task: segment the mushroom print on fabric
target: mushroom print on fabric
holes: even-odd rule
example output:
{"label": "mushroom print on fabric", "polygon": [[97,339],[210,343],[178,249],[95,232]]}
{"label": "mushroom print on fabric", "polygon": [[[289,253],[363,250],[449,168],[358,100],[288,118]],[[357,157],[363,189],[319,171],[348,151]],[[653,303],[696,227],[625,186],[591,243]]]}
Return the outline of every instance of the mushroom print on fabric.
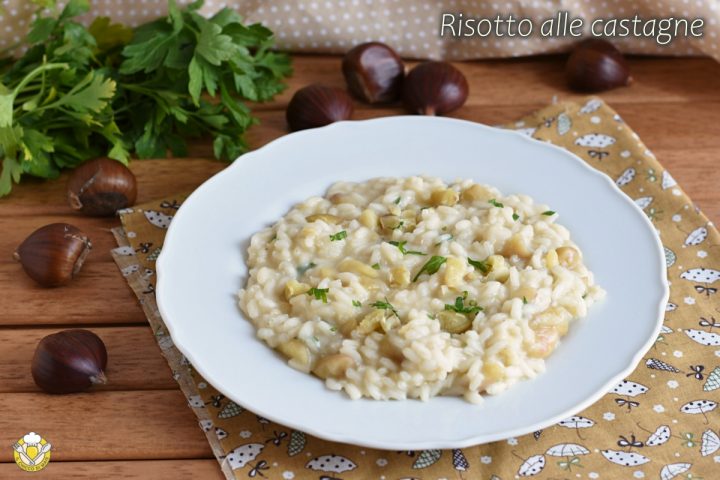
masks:
{"label": "mushroom print on fabric", "polygon": [[705,383],[703,386],[703,390],[707,392],[713,391],[720,388],[720,365],[712,370],[708,375]]}
{"label": "mushroom print on fabric", "polygon": [[653,201],[653,197],[651,196],[643,196],[645,197],[641,197],[634,200],[635,204],[641,209],[646,209]]}
{"label": "mushroom print on fabric", "polygon": [[618,187],[622,187],[630,183],[634,179],[636,175],[636,170],[631,167],[625,170],[617,179],[615,183]]}
{"label": "mushroom print on fabric", "polygon": [[717,289],[708,287],[720,278],[720,270],[701,268],[693,268],[681,273],[680,278],[690,281],[705,284],[703,285],[695,285],[694,288],[699,293],[705,293],[708,297],[712,294],[717,293]]}
{"label": "mushroom print on fabric", "polygon": [[316,471],[339,473],[341,473],[355,469],[357,466],[354,462],[342,456],[331,454],[317,457],[311,460],[306,464],[306,468]]}
{"label": "mushroom print on fabric", "polygon": [[677,185],[677,183],[667,170],[665,170],[662,174],[661,188],[664,190],[671,188]]}
{"label": "mushroom print on fabric", "polygon": [[699,245],[705,241],[709,232],[705,226],[700,226],[688,234],[684,242],[684,246],[694,246]]}
{"label": "mushroom print on fabric", "polygon": [[432,449],[430,450],[424,450],[420,453],[415,461],[412,466],[413,469],[421,469],[426,468],[436,463],[440,458],[442,454],[442,451],[438,449]]}
{"label": "mushroom print on fabric", "polygon": [[469,468],[469,464],[465,456],[462,451],[463,450],[457,449],[452,450],[453,460],[453,466],[455,470],[460,471],[465,471]]}
{"label": "mushroom print on fabric", "polygon": [[546,455],[557,457],[565,457],[565,461],[559,461],[558,465],[561,469],[571,471],[573,466],[577,467],[581,467],[579,456],[591,453],[588,449],[581,445],[572,443],[567,443],[565,444],[559,444],[551,447],[546,451]]}
{"label": "mushroom print on fabric", "polygon": [[641,384],[624,379],[617,385],[610,390],[609,394],[617,394],[626,398],[618,398],[614,399],[616,404],[621,407],[627,407],[627,411],[630,412],[635,407],[640,405],[638,401],[631,400],[631,398],[644,394],[649,390],[649,388]]}
{"label": "mushroom print on fabric", "polygon": [[632,467],[648,463],[650,459],[638,453],[614,450],[601,450],[602,455],[609,461],[615,464],[628,467]]}
{"label": "mushroom print on fabric", "polygon": [[709,321],[707,318],[701,317],[698,323],[700,327],[708,328],[708,331],[695,329],[686,329],[685,334],[694,341],[705,346],[720,346],[720,335],[711,331],[714,328],[720,328],[720,323],[716,322],[715,318],[711,316]]}
{"label": "mushroom print on fabric", "polygon": [[564,135],[569,132],[572,127],[572,121],[568,115],[564,113],[560,113],[557,118],[557,130],[559,135]]}
{"label": "mushroom print on fabric", "polygon": [[518,475],[521,477],[530,477],[536,475],[542,471],[546,465],[546,461],[544,455],[535,455],[530,457],[521,464],[518,471]]}
{"label": "mushroom print on fabric", "polygon": [[682,474],[686,472],[693,466],[689,463],[675,463],[666,465],[661,469],[660,476],[661,480],[671,480],[677,476]]}
{"label": "mushroom print on fabric", "polygon": [[712,455],[720,449],[720,435],[709,429],[702,433],[701,442],[701,456],[707,456]]}
{"label": "mushroom print on fabric", "polygon": [[593,133],[584,135],[576,139],[574,143],[579,146],[588,148],[587,154],[591,157],[600,160],[609,155],[609,152],[602,150],[612,145],[616,142],[616,138],[608,135],[597,133]]}
{"label": "mushroom print on fabric", "polygon": [[666,268],[670,268],[675,263],[677,259],[676,255],[672,250],[667,247],[664,247],[664,251],[666,264]]}
{"label": "mushroom print on fabric", "polygon": [[164,214],[164,213],[152,210],[148,210],[144,212],[144,214],[147,220],[153,225],[159,228],[164,229],[168,228],[173,216]]}
{"label": "mushroom print on fabric", "polygon": [[645,363],[647,368],[655,370],[663,371],[667,372],[678,373],[681,371],[673,366],[661,360],[654,358],[648,358]]}
{"label": "mushroom print on fabric", "polygon": [[292,457],[301,453],[304,449],[306,445],[307,441],[305,434],[302,432],[297,430],[293,430],[290,435],[290,440],[287,447],[287,452],[288,456]]}
{"label": "mushroom print on fabric", "polygon": [[648,447],[653,447],[661,445],[666,443],[670,439],[671,435],[671,431],[668,425],[660,425],[648,438],[645,444]]}
{"label": "mushroom print on fabric", "polygon": [[702,414],[705,420],[705,424],[709,423],[707,418],[706,413],[712,411],[717,407],[717,403],[713,401],[707,400],[694,400],[683,405],[680,409],[681,412],[688,414]]}
{"label": "mushroom print on fabric", "polygon": [[598,99],[590,99],[579,111],[580,114],[587,114],[592,113],[598,110],[602,105],[602,101]]}
{"label": "mushroom print on fabric", "polygon": [[242,468],[257,457],[264,448],[264,444],[254,443],[241,445],[230,452],[225,459],[233,470]]}
{"label": "mushroom print on fabric", "polygon": [[595,425],[594,421],[588,418],[580,416],[572,416],[557,423],[557,425],[566,428],[574,429],[577,435],[580,439],[584,439],[583,438],[580,433],[580,429],[589,428]]}

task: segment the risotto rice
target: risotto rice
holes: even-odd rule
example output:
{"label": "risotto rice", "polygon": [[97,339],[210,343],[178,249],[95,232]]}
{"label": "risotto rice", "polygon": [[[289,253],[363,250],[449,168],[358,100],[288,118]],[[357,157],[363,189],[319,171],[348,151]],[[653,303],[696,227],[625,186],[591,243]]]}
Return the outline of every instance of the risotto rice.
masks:
{"label": "risotto rice", "polygon": [[495,188],[463,179],[448,185],[436,177],[374,178],[364,183],[339,182],[330,187],[325,197],[313,197],[293,207],[280,221],[252,236],[248,254],[249,280],[239,295],[240,307],[256,327],[258,337],[283,354],[291,366],[324,379],[329,389],[345,391],[351,398],[369,397],[377,400],[416,398],[424,400],[436,395],[463,395],[468,402],[479,403],[483,393],[498,394],[520,380],[534,377],[544,370],[544,358],[551,354],[573,320],[586,315],[589,306],[604,295],[584,264],[581,251],[571,240],[567,229],[555,222],[559,215],[525,195],[504,196]]}

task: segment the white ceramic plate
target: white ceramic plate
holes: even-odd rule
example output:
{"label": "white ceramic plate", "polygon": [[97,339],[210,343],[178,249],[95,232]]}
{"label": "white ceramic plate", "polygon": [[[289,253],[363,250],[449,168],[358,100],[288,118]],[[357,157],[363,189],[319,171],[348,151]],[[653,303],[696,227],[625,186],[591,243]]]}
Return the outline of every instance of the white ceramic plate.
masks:
{"label": "white ceramic plate", "polygon": [[[277,422],[329,440],[387,449],[459,448],[528,433],[554,423],[589,406],[632,371],[657,336],[668,294],[662,247],[651,223],[633,202],[618,189],[610,179],[565,150],[529,138],[521,134],[454,119],[423,117],[395,117],[337,124],[287,135],[245,156],[198,188],[185,202],[171,223],[158,264],[157,301],[175,343],[203,377],[228,397],[257,414]],[[277,354],[255,337],[254,329],[237,308],[236,293],[246,282],[245,254],[251,235],[281,218],[294,203],[322,193],[337,180],[360,181],[379,176],[411,176],[421,173],[448,179],[469,178],[498,187],[504,194],[525,193],[557,211],[607,295],[607,300],[593,307],[588,317],[572,324],[570,332],[547,362],[547,372],[532,381],[525,381],[477,406],[454,397],[438,397],[424,403],[416,400],[385,402],[348,399],[344,394],[327,390],[321,380],[290,368]]]}

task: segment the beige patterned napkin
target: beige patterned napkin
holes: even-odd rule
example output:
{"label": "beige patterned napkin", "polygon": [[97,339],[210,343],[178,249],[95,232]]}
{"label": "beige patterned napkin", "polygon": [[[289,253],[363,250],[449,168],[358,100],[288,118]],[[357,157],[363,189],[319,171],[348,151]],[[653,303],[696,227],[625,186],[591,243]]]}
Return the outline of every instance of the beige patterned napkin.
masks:
{"label": "beige patterned napkin", "polygon": [[227,399],[199,376],[174,346],[154,303],[155,261],[161,250],[165,231],[183,197],[177,196],[138,206],[121,214],[123,227],[115,230],[119,246],[112,254],[143,307],[158,342],[228,479],[262,477],[277,479],[310,478],[339,479],[462,478],[504,480],[526,477],[546,479],[594,479],[673,478],[714,480],[720,477],[720,322],[712,317],[718,306],[717,280],[720,276],[720,235],[622,119],[599,99],[592,98],[581,104],[565,103],[549,106],[507,127],[566,148],[611,177],[644,210],[658,230],[664,245],[671,293],[662,332],[634,372],[591,407],[542,431],[462,450],[382,451],[324,441],[267,421]]}
{"label": "beige patterned napkin", "polygon": [[[356,44],[373,39],[391,44],[403,57],[463,60],[468,59],[521,56],[565,51],[578,39],[570,37],[541,38],[538,34],[542,21],[557,15],[559,11],[567,11],[570,18],[582,17],[587,31],[591,22],[598,18],[632,18],[637,12],[643,19],[660,18],[703,18],[705,22],[703,38],[678,38],[667,45],[660,45],[651,38],[631,37],[611,39],[625,52],[639,54],[684,55],[705,55],[720,59],[720,3],[716,0],[561,0],[508,0],[494,2],[471,0],[206,0],[202,12],[209,15],[225,6],[235,9],[251,22],[261,22],[275,31],[280,49],[300,52],[343,53]],[[498,14],[531,19],[536,26],[528,38],[492,37],[466,39],[440,38],[441,14],[463,12],[466,17],[494,18]],[[109,16],[115,21],[134,26],[166,14],[168,0],[91,0],[92,10],[85,18],[88,23],[95,15]],[[4,12],[0,17],[0,50],[19,42],[30,23],[35,6],[28,0],[4,0]],[[177,4],[188,4],[192,0],[178,0]]]}

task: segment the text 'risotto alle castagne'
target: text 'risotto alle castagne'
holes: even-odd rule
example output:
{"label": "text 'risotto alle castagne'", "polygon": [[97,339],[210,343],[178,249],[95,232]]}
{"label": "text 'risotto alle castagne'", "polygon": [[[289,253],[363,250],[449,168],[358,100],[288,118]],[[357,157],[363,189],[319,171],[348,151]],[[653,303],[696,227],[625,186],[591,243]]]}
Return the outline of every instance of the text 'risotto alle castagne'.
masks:
{"label": "text 'risotto alle castagne'", "polygon": [[283,354],[293,368],[320,376],[331,390],[343,390],[352,398],[394,399],[417,398],[425,400],[436,395],[463,395],[469,402],[480,403],[483,392],[498,394],[521,379],[532,378],[544,370],[544,359],[554,351],[572,320],[586,315],[588,307],[605,294],[595,283],[567,229],[556,223],[557,214],[525,195],[503,196],[496,188],[463,180],[448,185],[436,177],[411,177],[407,178],[380,178],[361,183],[339,182],[330,187],[325,197],[313,197],[293,207],[280,221],[252,236],[248,254],[249,278],[245,289],[239,292],[240,306],[256,327],[258,337]]}

